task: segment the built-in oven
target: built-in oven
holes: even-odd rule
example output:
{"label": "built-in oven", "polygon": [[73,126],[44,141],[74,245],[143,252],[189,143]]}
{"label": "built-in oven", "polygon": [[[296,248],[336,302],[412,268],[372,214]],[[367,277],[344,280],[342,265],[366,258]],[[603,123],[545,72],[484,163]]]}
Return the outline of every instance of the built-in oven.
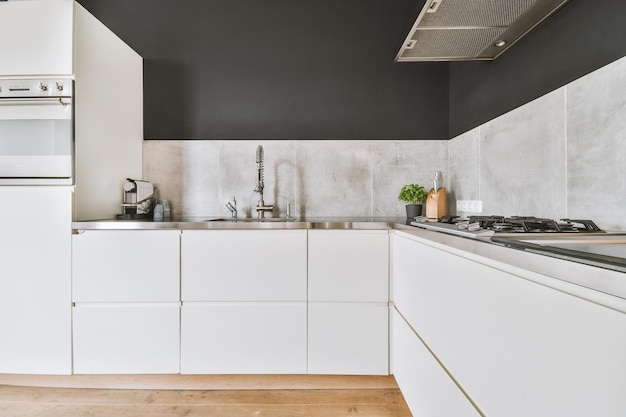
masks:
{"label": "built-in oven", "polygon": [[73,80],[67,78],[45,79],[0,79],[0,184],[54,184],[64,185],[73,183],[74,125]]}

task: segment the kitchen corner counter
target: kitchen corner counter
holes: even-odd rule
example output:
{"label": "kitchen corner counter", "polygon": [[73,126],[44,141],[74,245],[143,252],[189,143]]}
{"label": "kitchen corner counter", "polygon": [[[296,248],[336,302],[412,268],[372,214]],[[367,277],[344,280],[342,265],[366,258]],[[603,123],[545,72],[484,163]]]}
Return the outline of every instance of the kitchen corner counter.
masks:
{"label": "kitchen corner counter", "polygon": [[494,243],[488,238],[467,238],[396,223],[393,228],[400,235],[444,251],[491,267],[560,291],[626,313],[626,275],[622,272],[596,266],[588,265],[570,260],[558,259],[542,254],[528,252]]}
{"label": "kitchen corner counter", "polygon": [[173,218],[167,221],[103,219],[97,220],[77,221],[72,223],[72,230],[226,230],[241,229],[245,230],[268,229],[315,229],[338,230],[348,229],[363,230],[379,230],[392,229],[397,224],[405,224],[406,220],[402,218],[372,217],[330,217],[286,219],[282,218],[267,218],[262,220],[246,218],[234,220],[227,218],[223,218],[207,216],[203,217]]}

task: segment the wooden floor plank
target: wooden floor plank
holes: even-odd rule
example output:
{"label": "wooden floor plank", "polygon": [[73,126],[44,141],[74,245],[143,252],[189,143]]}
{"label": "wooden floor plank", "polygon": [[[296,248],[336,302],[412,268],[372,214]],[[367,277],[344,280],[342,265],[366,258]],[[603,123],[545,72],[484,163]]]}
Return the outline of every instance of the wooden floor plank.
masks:
{"label": "wooden floor plank", "polygon": [[167,417],[266,417],[412,417],[399,389],[378,389],[272,390],[172,390],[80,389],[14,386],[2,385],[0,389],[0,417],[137,417],[142,416]]}
{"label": "wooden floor plank", "polygon": [[5,417],[149,417],[255,417],[271,416],[276,417],[297,417],[306,416],[305,406],[289,406],[291,405],[268,407],[242,406],[218,406],[196,405],[150,406],[127,406],[123,405],[111,406],[91,406],[61,405],[53,406],[37,405],[31,406],[22,404],[4,409],[0,408],[0,416]]}
{"label": "wooden floor plank", "polygon": [[118,390],[84,389],[16,387],[6,386],[0,386],[0,401],[25,402],[90,404],[208,404],[290,404],[353,404],[357,405],[380,404],[397,404],[405,402],[398,389],[373,390],[254,390],[232,391],[220,390],[216,391],[136,390]]}

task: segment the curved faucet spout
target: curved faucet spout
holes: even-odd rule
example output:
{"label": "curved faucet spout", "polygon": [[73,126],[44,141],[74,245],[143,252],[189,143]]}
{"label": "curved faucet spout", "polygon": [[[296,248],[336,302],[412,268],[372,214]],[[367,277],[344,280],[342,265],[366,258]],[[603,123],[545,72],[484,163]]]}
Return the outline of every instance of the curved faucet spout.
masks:
{"label": "curved faucet spout", "polygon": [[260,194],[259,202],[256,207],[259,219],[264,218],[264,213],[267,211],[273,211],[273,205],[266,205],[264,201],[263,195],[264,183],[264,152],[263,147],[259,145],[256,151],[256,162],[257,166],[256,185],[254,191]]}

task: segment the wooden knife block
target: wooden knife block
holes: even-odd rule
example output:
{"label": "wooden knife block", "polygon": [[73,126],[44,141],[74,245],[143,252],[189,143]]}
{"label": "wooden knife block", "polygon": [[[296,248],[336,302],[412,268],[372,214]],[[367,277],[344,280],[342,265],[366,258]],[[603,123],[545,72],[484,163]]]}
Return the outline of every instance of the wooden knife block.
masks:
{"label": "wooden knife block", "polygon": [[433,188],[429,191],[428,196],[426,200],[426,216],[430,219],[438,219],[442,216],[447,215],[446,189],[442,187],[435,192]]}

